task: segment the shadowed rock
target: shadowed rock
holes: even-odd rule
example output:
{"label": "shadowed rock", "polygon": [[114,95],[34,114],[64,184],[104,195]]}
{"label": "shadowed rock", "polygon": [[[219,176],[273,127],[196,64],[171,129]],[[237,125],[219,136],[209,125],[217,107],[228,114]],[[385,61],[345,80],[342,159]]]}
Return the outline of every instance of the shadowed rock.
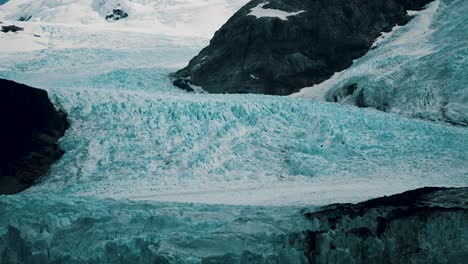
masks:
{"label": "shadowed rock", "polygon": [[64,112],[57,111],[49,99],[46,91],[34,88],[7,80],[0,79],[0,121],[1,125],[0,140],[0,194],[12,194],[24,190],[34,183],[37,178],[47,173],[49,167],[63,155],[63,151],[59,147],[57,143],[58,139],[63,136],[69,125]]}

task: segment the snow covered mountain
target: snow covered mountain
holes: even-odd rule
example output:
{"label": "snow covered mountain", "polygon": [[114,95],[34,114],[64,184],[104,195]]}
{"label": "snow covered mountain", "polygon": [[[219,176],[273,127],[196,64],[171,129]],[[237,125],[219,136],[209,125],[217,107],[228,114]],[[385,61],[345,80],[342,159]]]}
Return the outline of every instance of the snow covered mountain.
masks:
{"label": "snow covered mountain", "polygon": [[[152,1],[144,0],[42,0],[35,1],[27,0],[14,0],[7,3],[0,8],[0,19],[15,20],[27,20],[33,22],[57,23],[77,25],[89,25],[93,27],[132,28],[138,28],[143,31],[150,31],[174,35],[177,34],[209,37],[238,9],[248,0],[156,0]],[[106,17],[112,14],[114,9],[119,9],[128,14],[126,18],[119,21],[113,25]]]}

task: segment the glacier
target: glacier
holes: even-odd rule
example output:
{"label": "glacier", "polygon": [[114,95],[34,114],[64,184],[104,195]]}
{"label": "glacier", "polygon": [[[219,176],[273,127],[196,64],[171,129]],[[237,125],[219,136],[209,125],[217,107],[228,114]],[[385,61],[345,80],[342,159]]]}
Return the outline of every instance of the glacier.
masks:
{"label": "glacier", "polygon": [[[2,258],[28,263],[100,263],[105,262],[138,263],[208,263],[208,257],[226,255],[222,262],[229,263],[229,254],[239,254],[248,262],[253,253],[262,255],[269,263],[305,263],[304,255],[288,242],[288,235],[309,228],[310,224],[299,212],[306,205],[311,211],[319,206],[339,202],[355,202],[429,185],[460,187],[468,185],[467,148],[468,130],[464,127],[413,119],[404,111],[389,113],[297,97],[191,94],[173,87],[167,74],[183,66],[207,44],[214,29],[205,34],[195,35],[176,30],[176,36],[167,34],[167,29],[142,28],[129,21],[119,29],[119,21],[102,27],[79,20],[67,21],[67,12],[56,11],[54,19],[47,21],[47,16],[26,22],[11,21],[3,14],[13,14],[10,8],[26,1],[14,0],[0,7],[0,20],[25,26],[25,32],[0,35],[0,77],[46,89],[55,105],[67,112],[71,127],[59,144],[67,152],[35,186],[18,195],[0,197],[0,251]],[[462,13],[463,1],[452,1],[450,6],[439,1],[434,16],[464,28]],[[368,60],[378,61],[394,43],[386,40],[348,71],[353,73]],[[394,72],[392,81],[403,95],[410,80],[403,77],[405,66],[401,72]],[[445,53],[431,53],[404,57],[430,61]],[[467,83],[458,74],[460,78],[444,79],[448,88]],[[371,72],[358,80],[378,81]],[[170,5],[196,1],[154,1]],[[467,64],[452,64],[462,72]],[[88,10],[90,1],[84,1],[80,8]],[[44,3],[67,3],[67,1],[36,1]],[[436,45],[432,36],[424,45]],[[404,38],[401,45],[410,45],[412,40]],[[36,12],[41,14],[41,8],[51,5],[38,5]],[[419,24],[415,19],[408,29]],[[444,37],[462,37],[456,33]],[[148,1],[125,1],[143,4]],[[460,13],[447,17],[446,12]],[[453,61],[451,56],[440,63]],[[463,47],[454,48],[456,55]],[[182,9],[174,9],[178,15]],[[340,79],[335,76],[330,82]]]}

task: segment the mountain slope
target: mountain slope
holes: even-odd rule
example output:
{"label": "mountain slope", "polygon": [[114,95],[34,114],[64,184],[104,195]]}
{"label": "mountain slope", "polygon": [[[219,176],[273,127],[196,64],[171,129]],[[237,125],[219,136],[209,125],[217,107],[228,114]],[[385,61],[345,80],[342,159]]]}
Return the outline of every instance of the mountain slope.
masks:
{"label": "mountain slope", "polygon": [[432,1],[370,0],[315,0],[311,1],[291,0],[287,1],[279,0],[264,1],[255,0],[250,2],[237,12],[215,35],[208,46],[189,62],[188,66],[174,74],[176,86],[191,90],[190,85],[200,86],[206,91],[214,93],[250,93],[280,95],[288,95],[298,91],[304,87],[319,83],[331,77],[334,72],[348,68],[354,60],[364,55],[371,47],[375,39],[384,31],[390,31],[393,26],[406,24],[411,18],[407,14],[407,10],[414,9],[419,10]]}
{"label": "mountain slope", "polygon": [[407,26],[395,28],[393,32],[380,39],[373,50],[360,59],[356,60],[350,68],[334,75],[331,79],[312,87],[303,89],[297,96],[366,107],[372,107],[383,111],[397,113],[407,116],[431,120],[442,121],[464,126],[468,125],[468,63],[467,59],[468,49],[468,15],[468,2],[463,0],[449,1],[435,1],[428,9],[423,11],[412,21]]}

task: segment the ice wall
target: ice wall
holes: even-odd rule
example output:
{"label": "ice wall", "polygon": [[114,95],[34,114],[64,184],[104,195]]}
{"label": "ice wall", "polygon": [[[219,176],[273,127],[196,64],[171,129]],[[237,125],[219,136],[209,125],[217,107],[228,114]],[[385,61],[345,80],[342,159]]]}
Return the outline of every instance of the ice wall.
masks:
{"label": "ice wall", "polygon": [[199,263],[228,252],[234,255],[244,255],[245,259],[260,258],[276,262],[299,259],[302,253],[290,246],[286,246],[288,234],[299,229],[308,223],[298,212],[297,208],[217,206],[186,204],[139,202],[132,202],[124,200],[114,200],[64,197],[60,195],[41,194],[27,195],[22,194],[11,197],[0,197],[0,216],[2,220],[0,227],[0,263]]}

